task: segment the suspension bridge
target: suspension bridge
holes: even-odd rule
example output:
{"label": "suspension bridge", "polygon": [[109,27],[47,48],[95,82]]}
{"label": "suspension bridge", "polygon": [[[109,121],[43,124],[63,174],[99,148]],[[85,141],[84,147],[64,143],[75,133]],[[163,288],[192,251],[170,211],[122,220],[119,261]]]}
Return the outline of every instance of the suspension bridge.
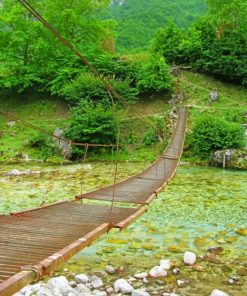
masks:
{"label": "suspension bridge", "polygon": [[[0,216],[0,296],[7,296],[12,295],[30,282],[37,281],[48,275],[60,265],[101,236],[113,228],[123,229],[132,223],[147,210],[147,206],[168,183],[174,175],[182,153],[186,130],[187,112],[186,107],[181,107],[178,112],[177,124],[170,142],[165,150],[152,165],[140,173],[124,181],[92,192],[76,196],[74,201],[66,201],[26,211]],[[86,199],[97,200],[114,201],[111,206],[88,204],[79,202]],[[118,202],[127,203],[133,207],[114,206]]]}
{"label": "suspension bridge", "polygon": [[[77,195],[73,201],[65,201],[25,211],[0,216],[0,296],[10,296],[28,284],[40,280],[77,253],[90,244],[102,235],[108,232],[113,228],[123,229],[127,227],[148,210],[148,206],[161,190],[167,185],[174,175],[178,166],[182,154],[186,130],[187,114],[187,108],[179,107],[177,123],[169,144],[165,150],[152,165],[138,174],[116,184],[117,166],[116,161],[114,184],[89,193]],[[88,68],[95,76],[102,80],[108,92],[115,115],[117,115],[115,99],[126,107],[125,99],[113,89],[108,80],[97,71],[84,57],[79,51],[59,34],[26,0],[16,0],[21,4],[51,32],[61,43],[72,51]],[[0,113],[53,138],[55,136],[6,112],[0,111]],[[119,122],[117,119],[117,139],[116,144],[107,145],[99,144],[90,146],[108,146],[116,149],[118,154],[120,133]],[[78,143],[59,137],[55,137],[59,140],[67,141],[70,145],[83,146],[86,152],[90,144],[84,143]],[[82,201],[86,200],[97,200],[108,201],[109,205],[91,204]],[[134,111],[136,117],[146,123],[152,124],[145,117]]]}

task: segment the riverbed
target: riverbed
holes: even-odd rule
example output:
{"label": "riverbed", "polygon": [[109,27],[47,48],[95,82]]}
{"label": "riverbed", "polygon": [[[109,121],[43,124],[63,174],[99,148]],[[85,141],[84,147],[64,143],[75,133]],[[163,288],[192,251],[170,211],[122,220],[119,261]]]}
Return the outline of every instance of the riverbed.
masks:
{"label": "riverbed", "polygon": [[[103,237],[90,247],[84,250],[70,261],[58,272],[70,276],[73,272],[80,273],[87,273],[100,272],[109,264],[119,269],[119,273],[105,278],[109,283],[116,277],[122,276],[126,277],[133,276],[136,272],[147,271],[153,266],[158,264],[160,259],[171,259],[181,271],[179,278],[188,280],[188,284],[183,287],[176,287],[177,276],[171,275],[160,281],[151,283],[160,291],[173,291],[187,296],[198,295],[209,295],[214,288],[222,289],[233,296],[242,296],[247,295],[246,277],[244,273],[247,267],[247,218],[246,214],[247,208],[246,198],[247,194],[247,171],[230,170],[186,165],[182,165],[171,183],[150,206],[148,212],[128,229],[121,232],[113,231]],[[62,166],[39,163],[27,163],[23,164],[0,164],[0,213],[5,214],[46,204],[61,200],[73,199],[76,194],[104,186],[112,183],[114,174],[114,165],[110,163],[98,163],[67,165]],[[216,246],[221,248],[222,252],[213,260],[207,260],[197,259],[198,270],[186,266],[182,263],[183,253],[188,250],[195,252],[199,256],[205,256],[207,248]],[[146,164],[121,163],[119,167],[119,180],[126,178],[144,168]],[[22,176],[5,176],[5,174],[14,169],[22,170],[29,169],[38,174]],[[235,276],[238,280],[235,284],[229,284],[228,279]]]}

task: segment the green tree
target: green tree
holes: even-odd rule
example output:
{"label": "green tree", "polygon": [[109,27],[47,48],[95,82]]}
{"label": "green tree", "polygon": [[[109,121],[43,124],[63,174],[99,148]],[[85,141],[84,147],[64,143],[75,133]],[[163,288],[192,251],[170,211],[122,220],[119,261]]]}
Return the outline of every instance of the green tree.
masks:
{"label": "green tree", "polygon": [[[116,124],[113,111],[111,105],[109,101],[93,102],[89,100],[81,100],[79,104],[71,110],[71,116],[69,128],[65,132],[66,137],[74,141],[83,143],[100,144],[114,144],[116,140]],[[75,156],[80,154],[80,149],[76,148],[75,152]]]}
{"label": "green tree", "polygon": [[210,153],[219,149],[239,148],[244,146],[244,131],[243,127],[239,124],[232,122],[230,122],[222,118],[218,118],[211,115],[203,115],[198,118],[192,130],[190,137],[190,141],[193,149],[196,154],[206,159],[210,154]]}
{"label": "green tree", "polygon": [[[67,78],[68,80],[72,77],[78,66],[78,61],[69,50],[62,46],[50,32],[45,28],[18,3],[12,0],[4,0],[0,13],[0,63],[5,70],[0,83],[0,87],[16,87],[21,90],[34,86],[44,89],[49,89],[48,82],[55,78],[58,69],[70,68],[70,73]],[[47,20],[67,39],[79,48],[83,48],[85,44],[100,46],[101,40],[109,37],[109,25],[107,21],[99,20],[97,13],[109,4],[109,0],[95,1],[85,1],[74,0],[72,1],[58,0],[29,1],[40,13]],[[73,67],[75,71],[71,71]]]}

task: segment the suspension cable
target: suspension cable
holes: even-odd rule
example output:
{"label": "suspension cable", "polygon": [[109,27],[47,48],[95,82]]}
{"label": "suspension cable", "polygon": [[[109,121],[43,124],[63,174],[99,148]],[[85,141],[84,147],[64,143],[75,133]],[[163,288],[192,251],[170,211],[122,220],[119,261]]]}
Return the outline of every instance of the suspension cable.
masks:
{"label": "suspension cable", "polygon": [[[116,140],[116,156],[115,160],[114,179],[114,185],[116,185],[117,181],[118,169],[119,149],[120,139],[120,121],[118,117],[116,106],[114,99],[111,93],[112,92],[109,92],[109,96],[111,100],[114,117],[116,120],[117,135]],[[115,200],[116,191],[116,187],[114,186],[113,187],[113,191],[110,209],[109,214],[109,228],[111,228],[113,224],[112,218],[112,214]]]}

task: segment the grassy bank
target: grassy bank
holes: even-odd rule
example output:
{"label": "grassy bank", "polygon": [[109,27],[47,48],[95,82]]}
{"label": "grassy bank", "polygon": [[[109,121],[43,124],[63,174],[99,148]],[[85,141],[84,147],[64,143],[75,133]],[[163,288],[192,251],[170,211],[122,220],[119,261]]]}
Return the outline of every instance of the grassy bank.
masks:
{"label": "grassy bank", "polygon": [[[179,78],[179,86],[185,94],[187,103],[190,107],[190,115],[188,127],[191,128],[197,117],[204,113],[211,113],[217,116],[222,116],[228,112],[236,113],[247,110],[247,91],[239,86],[221,82],[211,77],[186,71],[185,70]],[[0,109],[11,113],[31,123],[52,133],[56,127],[64,128],[68,125],[69,113],[69,106],[64,102],[59,99],[41,94],[28,94],[21,97],[0,97]],[[7,161],[14,158],[20,154],[28,154],[31,159],[43,159],[42,151],[38,148],[30,147],[29,143],[32,138],[37,136],[37,132],[17,122],[11,127],[8,126],[11,120],[0,115],[0,161]],[[134,118],[133,111],[140,113],[146,120],[153,121],[155,116],[164,116],[171,107],[168,102],[170,98],[158,96],[150,96],[139,100],[136,104],[125,110],[125,118],[121,123],[122,128],[121,133],[121,137],[127,139],[131,135],[137,139],[142,137],[149,127],[138,118]],[[126,161],[133,160],[138,161],[153,161],[163,148],[168,140],[169,134],[167,133],[166,141],[150,147],[145,147],[139,143],[137,148],[126,141],[124,143],[124,148],[120,149],[119,161]],[[104,161],[112,161],[112,153],[110,149],[103,149],[101,150],[89,151],[89,160],[94,161],[102,160]],[[208,104],[209,94],[213,88],[216,88],[219,94],[219,100],[211,105]],[[192,155],[187,146],[185,146],[185,160],[195,162],[200,162],[199,158]],[[53,161],[60,161],[61,157],[57,156],[53,156],[48,158]]]}

